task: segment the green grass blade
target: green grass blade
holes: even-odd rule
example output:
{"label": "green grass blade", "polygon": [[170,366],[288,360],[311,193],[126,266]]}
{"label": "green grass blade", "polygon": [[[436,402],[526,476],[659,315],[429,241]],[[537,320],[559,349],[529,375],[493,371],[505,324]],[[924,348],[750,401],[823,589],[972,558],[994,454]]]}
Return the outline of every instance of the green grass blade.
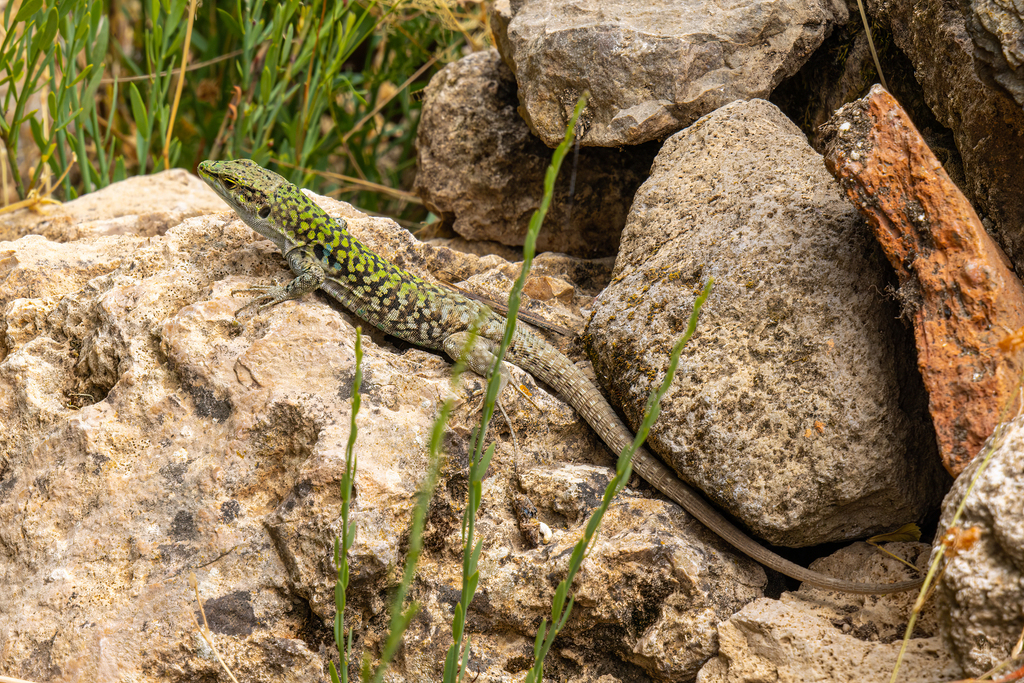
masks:
{"label": "green grass blade", "polygon": [[566,577],[558,586],[552,604],[552,626],[543,636],[539,630],[536,643],[540,643],[539,649],[535,644],[535,655],[534,666],[526,677],[527,681],[541,681],[543,676],[543,660],[557,635],[567,621],[574,603],[573,597],[569,595],[569,589],[581,565],[587,550],[594,542],[602,519],[616,493],[628,480],[631,474],[632,457],[646,439],[660,409],[660,402],[670,387],[683,350],[695,331],[700,310],[710,294],[713,283],[711,278],[695,301],[686,332],[674,345],[664,380],[650,396],[642,423],[633,442],[622,451],[616,465],[616,474],[607,486],[600,505],[591,516],[583,536],[574,547]]}

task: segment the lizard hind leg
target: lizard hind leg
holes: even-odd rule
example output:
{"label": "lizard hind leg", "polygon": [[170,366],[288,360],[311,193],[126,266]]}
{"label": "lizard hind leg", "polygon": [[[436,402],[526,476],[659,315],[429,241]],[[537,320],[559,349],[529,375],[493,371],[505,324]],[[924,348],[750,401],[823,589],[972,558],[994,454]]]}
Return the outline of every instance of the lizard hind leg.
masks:
{"label": "lizard hind leg", "polygon": [[[478,337],[476,342],[469,352],[465,359],[467,367],[480,376],[486,377],[494,363],[495,357],[493,350],[495,343],[485,338]],[[540,409],[524,386],[511,381],[510,363],[503,361],[499,367],[500,377],[500,384],[498,394],[498,405],[501,409],[501,399],[509,383],[517,391],[539,412]],[[463,331],[451,335],[444,340],[443,347],[447,355],[455,361],[463,354],[470,333]],[[505,418],[511,430],[511,425],[506,414]]]}
{"label": "lizard hind leg", "polygon": [[[492,350],[493,342],[478,336],[474,344],[467,352],[466,347],[469,337],[469,332],[463,331],[448,336],[443,343],[444,352],[455,362],[462,358],[470,370],[482,377],[486,378],[496,358]],[[499,401],[510,380],[511,376],[508,363],[503,361],[499,367],[500,379],[498,395]]]}

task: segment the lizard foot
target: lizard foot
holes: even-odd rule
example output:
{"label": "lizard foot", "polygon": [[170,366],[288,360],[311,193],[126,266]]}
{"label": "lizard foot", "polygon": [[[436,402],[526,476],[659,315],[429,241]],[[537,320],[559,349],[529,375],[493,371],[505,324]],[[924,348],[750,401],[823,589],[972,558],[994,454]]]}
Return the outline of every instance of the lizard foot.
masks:
{"label": "lizard foot", "polygon": [[260,295],[255,298],[234,312],[234,317],[238,318],[243,311],[256,306],[256,314],[261,313],[267,309],[281,302],[290,298],[286,289],[275,283],[274,285],[254,285],[242,289],[232,290],[230,294],[254,293]]}

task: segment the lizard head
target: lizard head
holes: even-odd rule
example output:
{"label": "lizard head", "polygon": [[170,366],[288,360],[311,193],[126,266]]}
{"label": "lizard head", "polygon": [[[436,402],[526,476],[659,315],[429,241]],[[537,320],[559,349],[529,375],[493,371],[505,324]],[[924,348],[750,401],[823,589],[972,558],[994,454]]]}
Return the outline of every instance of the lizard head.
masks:
{"label": "lizard head", "polygon": [[198,168],[199,175],[247,224],[262,234],[266,234],[261,228],[270,217],[274,196],[278,188],[291,186],[283,177],[247,159],[225,161],[202,161]]}

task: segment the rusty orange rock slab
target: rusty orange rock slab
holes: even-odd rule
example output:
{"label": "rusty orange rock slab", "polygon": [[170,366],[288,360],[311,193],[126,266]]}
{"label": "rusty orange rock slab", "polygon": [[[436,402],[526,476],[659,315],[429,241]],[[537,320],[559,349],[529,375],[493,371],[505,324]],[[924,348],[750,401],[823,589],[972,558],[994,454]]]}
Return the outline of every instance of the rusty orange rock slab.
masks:
{"label": "rusty orange rock slab", "polygon": [[957,476],[978,452],[1000,419],[1014,416],[1020,407],[1017,386],[1020,369],[1019,353],[1004,353],[997,344],[1024,324],[1024,289],[1000,249],[987,234],[971,205],[951,181],[902,108],[888,92],[876,85],[865,98],[844,105],[822,129],[827,148],[825,163],[855,205],[866,216],[900,280],[900,298],[913,321],[919,365],[929,396],[929,404],[943,462],[950,474]]}

